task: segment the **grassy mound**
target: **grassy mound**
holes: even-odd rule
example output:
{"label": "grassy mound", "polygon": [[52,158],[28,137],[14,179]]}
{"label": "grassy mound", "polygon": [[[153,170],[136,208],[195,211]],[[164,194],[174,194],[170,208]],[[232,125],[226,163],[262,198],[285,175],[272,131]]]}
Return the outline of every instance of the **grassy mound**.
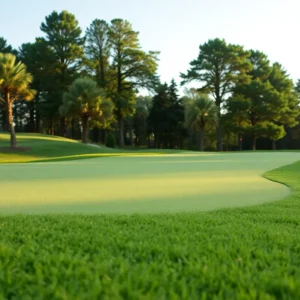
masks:
{"label": "grassy mound", "polygon": [[[12,151],[8,148],[10,135],[6,134],[0,133],[0,163],[14,163],[33,162],[74,160],[97,157],[127,155],[136,155],[136,151],[121,150],[104,147],[97,147],[90,145],[86,145],[76,141],[69,139],[56,136],[29,133],[21,133],[17,135],[18,145],[18,149]],[[144,155],[175,152],[173,151],[147,151],[138,151],[138,155]]]}
{"label": "grassy mound", "polygon": [[25,149],[27,151],[21,151],[9,152],[4,148],[9,146],[9,134],[0,134],[0,163],[7,162],[28,162],[40,160],[48,160],[68,158],[72,158],[74,159],[82,157],[91,157],[107,153],[117,153],[118,151],[113,149],[92,147],[73,140],[55,136],[36,134],[29,133],[31,134],[17,134],[18,145],[21,149]]}
{"label": "grassy mound", "polygon": [[46,299],[235,299],[300,299],[300,257],[299,253],[300,213],[300,162],[274,170],[266,174],[269,179],[281,182],[289,186],[294,192],[284,200],[257,206],[198,213],[159,214],[139,215],[104,215],[86,216],[82,215],[6,216],[0,217],[1,234],[0,239],[0,298],[9,299],[23,299],[27,298]]}

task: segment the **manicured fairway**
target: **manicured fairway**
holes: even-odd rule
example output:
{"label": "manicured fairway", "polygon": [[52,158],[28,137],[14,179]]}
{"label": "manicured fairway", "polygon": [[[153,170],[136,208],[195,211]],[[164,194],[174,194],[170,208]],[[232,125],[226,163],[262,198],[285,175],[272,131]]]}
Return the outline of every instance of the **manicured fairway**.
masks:
{"label": "manicured fairway", "polygon": [[283,198],[290,192],[287,187],[267,180],[261,177],[263,173],[274,168],[291,163],[300,159],[300,153],[295,152],[275,153],[246,153],[200,154],[194,153],[147,156],[119,157],[106,157],[94,159],[61,162],[24,164],[0,164],[0,209],[2,213],[114,213],[203,211],[219,208],[258,204],[264,202]]}

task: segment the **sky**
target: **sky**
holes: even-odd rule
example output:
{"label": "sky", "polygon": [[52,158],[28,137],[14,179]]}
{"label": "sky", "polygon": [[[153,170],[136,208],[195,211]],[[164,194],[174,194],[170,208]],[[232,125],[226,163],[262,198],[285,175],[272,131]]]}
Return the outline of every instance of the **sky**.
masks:
{"label": "sky", "polygon": [[189,67],[189,62],[197,57],[199,50],[199,45],[215,38],[223,38],[229,43],[242,45],[247,49],[260,50],[267,54],[271,62],[277,61],[282,64],[295,82],[300,76],[300,0],[47,0],[14,0],[1,2],[0,34],[15,48],[26,42],[33,42],[36,37],[43,35],[39,28],[45,17],[53,11],[67,10],[75,15],[83,32],[95,18],[109,20],[116,18],[123,18],[131,22],[134,30],[139,31],[140,44],[144,50],[160,50],[158,74],[163,82],[170,82],[172,78],[180,85],[180,72],[186,72]]}

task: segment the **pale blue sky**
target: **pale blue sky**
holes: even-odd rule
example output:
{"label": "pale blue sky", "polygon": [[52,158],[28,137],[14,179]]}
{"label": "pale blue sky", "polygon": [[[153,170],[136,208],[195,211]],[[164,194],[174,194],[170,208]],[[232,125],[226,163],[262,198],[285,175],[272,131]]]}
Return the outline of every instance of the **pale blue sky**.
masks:
{"label": "pale blue sky", "polygon": [[12,0],[1,3],[0,36],[4,36],[15,48],[26,42],[33,42],[34,38],[41,35],[39,28],[41,23],[53,10],[60,11],[65,9],[74,14],[83,30],[96,18],[104,19],[108,21],[114,18],[124,18],[131,22],[135,31],[140,31],[140,41],[144,50],[156,50],[161,51],[158,73],[163,81],[170,81],[173,77],[179,84],[180,80],[179,74],[186,71],[189,66],[189,62],[197,57],[199,45],[212,38],[222,38],[231,43],[241,44],[248,49],[252,48],[265,52],[272,62],[278,61],[286,68],[294,81],[300,77],[300,0],[148,0],[48,0]]}

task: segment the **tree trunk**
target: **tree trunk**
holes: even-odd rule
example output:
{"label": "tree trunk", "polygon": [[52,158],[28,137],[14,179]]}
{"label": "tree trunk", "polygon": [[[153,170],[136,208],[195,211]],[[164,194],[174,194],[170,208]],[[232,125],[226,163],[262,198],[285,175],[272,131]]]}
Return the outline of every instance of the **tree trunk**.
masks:
{"label": "tree trunk", "polygon": [[243,138],[241,134],[240,135],[239,133],[238,138],[239,151],[242,151],[243,149]]}
{"label": "tree trunk", "polygon": [[252,150],[255,151],[256,149],[256,136],[253,136],[252,139]]}
{"label": "tree trunk", "polygon": [[118,124],[119,122],[119,146],[120,148],[124,148],[124,122],[123,117],[119,117]]}
{"label": "tree trunk", "polygon": [[274,140],[272,140],[272,150],[276,150],[276,141]]}
{"label": "tree trunk", "polygon": [[103,129],[102,140],[102,142],[105,146],[107,142],[107,130],[105,129]]}
{"label": "tree trunk", "polygon": [[101,83],[100,87],[105,88],[105,82],[104,69],[104,65],[103,50],[101,46],[100,51],[100,69]]}
{"label": "tree trunk", "polygon": [[6,95],[6,96],[7,114],[9,127],[10,133],[10,144],[11,148],[15,148],[17,147],[17,143],[15,131],[14,126],[13,118],[12,103],[10,102],[9,95]]}
{"label": "tree trunk", "polygon": [[74,125],[75,121],[73,117],[71,120],[71,138],[74,139],[75,139],[75,123]]}
{"label": "tree trunk", "polygon": [[200,151],[202,151],[203,153],[204,149],[204,130],[202,127],[200,130]]}
{"label": "tree trunk", "polygon": [[29,110],[29,118],[30,122],[29,120],[30,125],[29,123],[29,128],[30,132],[35,132],[35,129],[36,125],[35,127],[34,112],[34,103],[30,103],[28,104]]}
{"label": "tree trunk", "polygon": [[34,106],[35,118],[34,122],[35,126],[34,128],[34,132],[39,133],[40,131],[40,114],[38,105],[39,97],[39,93],[37,93],[37,94],[34,101]]}
{"label": "tree trunk", "polygon": [[218,109],[217,122],[217,151],[223,151],[222,137],[221,124],[221,110],[220,105],[221,104],[217,105]]}
{"label": "tree trunk", "polygon": [[53,121],[54,120],[50,119],[48,127],[48,134],[50,135],[54,135],[54,126]]}
{"label": "tree trunk", "polygon": [[60,117],[60,135],[63,137],[67,136],[66,135],[66,118],[64,117]]}
{"label": "tree trunk", "polygon": [[82,130],[83,128],[82,137],[82,143],[83,143],[87,144],[88,140],[88,118],[89,117],[85,116],[83,117],[82,118]]}

